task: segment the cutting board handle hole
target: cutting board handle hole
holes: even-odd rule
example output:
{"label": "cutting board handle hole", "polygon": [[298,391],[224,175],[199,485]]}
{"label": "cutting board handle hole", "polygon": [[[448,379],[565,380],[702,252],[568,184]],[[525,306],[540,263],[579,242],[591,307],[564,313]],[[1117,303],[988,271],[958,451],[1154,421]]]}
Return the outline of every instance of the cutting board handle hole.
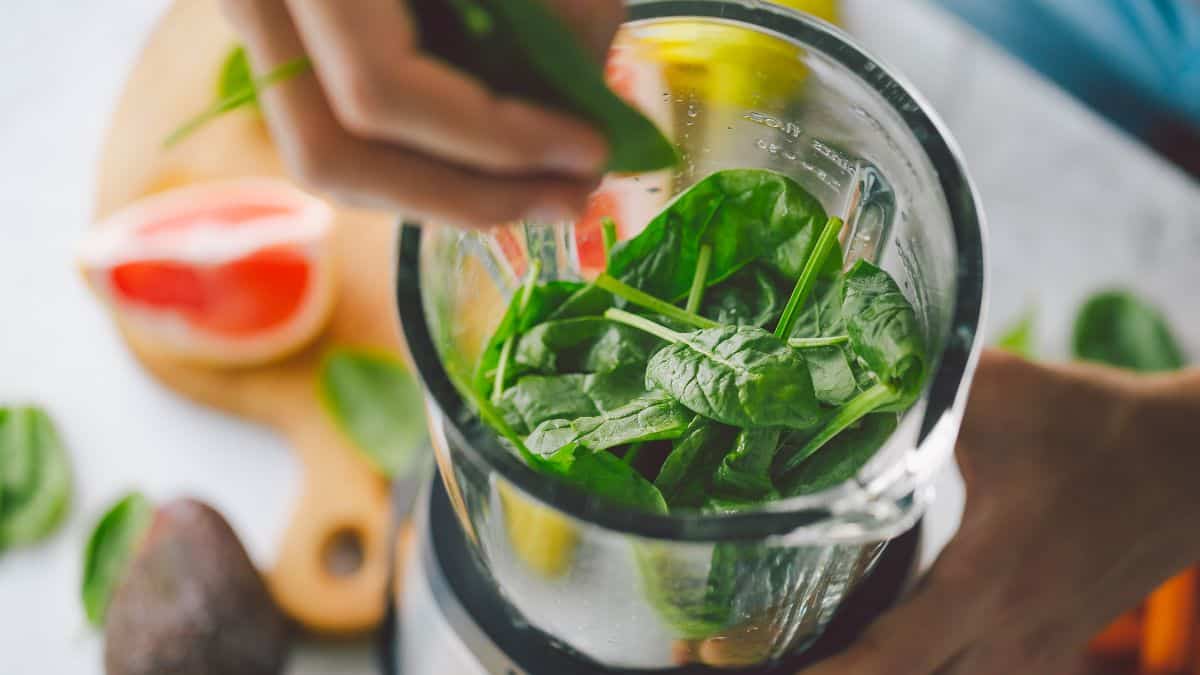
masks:
{"label": "cutting board handle hole", "polygon": [[364,541],[363,533],[356,527],[345,526],[337,529],[327,537],[323,546],[321,556],[323,569],[333,577],[342,578],[353,576],[362,568],[365,560]]}

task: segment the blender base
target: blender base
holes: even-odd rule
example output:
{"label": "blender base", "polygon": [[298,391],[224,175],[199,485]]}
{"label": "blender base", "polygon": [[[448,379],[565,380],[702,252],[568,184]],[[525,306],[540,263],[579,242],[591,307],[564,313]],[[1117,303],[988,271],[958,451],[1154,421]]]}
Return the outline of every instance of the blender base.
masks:
{"label": "blender base", "polygon": [[384,635],[384,672],[393,675],[455,674],[460,675],[541,675],[547,673],[649,675],[721,674],[790,675],[803,666],[830,656],[851,644],[872,620],[896,602],[912,574],[918,550],[921,524],[889,543],[873,572],[854,590],[822,636],[805,651],[769,666],[743,670],[716,669],[693,665],[669,670],[606,669],[547,642],[544,634],[524,624],[505,604],[468,544],[439,477],[435,476],[420,497],[414,517],[418,535],[403,569],[403,590],[395,625],[389,625]]}

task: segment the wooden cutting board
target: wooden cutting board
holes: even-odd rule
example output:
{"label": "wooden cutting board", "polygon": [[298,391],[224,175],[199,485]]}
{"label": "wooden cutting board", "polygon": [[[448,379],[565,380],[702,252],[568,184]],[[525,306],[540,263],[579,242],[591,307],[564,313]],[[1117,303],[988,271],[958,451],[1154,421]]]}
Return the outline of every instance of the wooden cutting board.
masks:
{"label": "wooden cutting board", "polygon": [[[308,349],[279,363],[252,369],[213,369],[185,365],[156,353],[152,345],[138,343],[131,333],[123,331],[137,359],[164,384],[194,400],[275,429],[288,440],[304,467],[304,485],[272,566],[265,575],[282,609],[306,628],[325,634],[356,634],[378,625],[386,605],[389,487],[332,424],[317,397],[317,371],[322,354],[333,345],[402,351],[392,287],[396,230],[395,219],[382,213],[338,211],[336,225],[340,275],[339,297],[326,331]],[[282,176],[284,171],[260,116],[253,110],[236,111],[168,150],[161,143],[174,128],[213,101],[219,67],[236,40],[214,0],[177,0],[150,36],[124,88],[100,156],[95,199],[96,220],[137,199],[167,188],[206,180],[245,176]],[[362,562],[352,573],[328,563],[347,542],[361,546]]]}

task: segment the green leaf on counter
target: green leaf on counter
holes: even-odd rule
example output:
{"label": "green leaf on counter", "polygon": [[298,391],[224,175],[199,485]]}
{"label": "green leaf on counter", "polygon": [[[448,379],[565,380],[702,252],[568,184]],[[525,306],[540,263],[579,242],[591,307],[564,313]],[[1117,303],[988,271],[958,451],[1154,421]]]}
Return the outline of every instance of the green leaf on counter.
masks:
{"label": "green leaf on counter", "polygon": [[337,425],[369,459],[376,468],[389,477],[402,475],[413,467],[427,441],[423,399],[419,384],[398,359],[388,355],[335,348],[324,360],[319,377],[320,394],[327,410]]}
{"label": "green leaf on counter", "polygon": [[247,90],[255,91],[255,96],[247,105],[257,105],[257,96],[252,69],[244,46],[238,44],[230,50],[222,66],[218,80],[217,91],[217,100],[224,100]]}
{"label": "green leaf on counter", "polygon": [[1075,321],[1073,340],[1073,351],[1076,358],[1142,372],[1156,372],[1178,370],[1187,362],[1161,311],[1130,293],[1122,291],[1106,291],[1093,296],[1084,304]]}
{"label": "green leaf on counter", "polygon": [[83,576],[81,588],[82,601],[88,621],[96,627],[103,626],[107,609],[113,593],[122,580],[138,546],[152,523],[155,506],[143,495],[135,492],[125,496],[109,509],[101,518],[90,535],[84,555]]}
{"label": "green leaf on counter", "polygon": [[1029,308],[1021,316],[997,341],[996,346],[1001,349],[1026,359],[1034,359],[1036,320],[1036,313],[1033,308]]}
{"label": "green leaf on counter", "polygon": [[0,408],[0,549],[31,544],[49,535],[59,523],[65,513],[72,489],[68,455],[47,414],[37,407]]}

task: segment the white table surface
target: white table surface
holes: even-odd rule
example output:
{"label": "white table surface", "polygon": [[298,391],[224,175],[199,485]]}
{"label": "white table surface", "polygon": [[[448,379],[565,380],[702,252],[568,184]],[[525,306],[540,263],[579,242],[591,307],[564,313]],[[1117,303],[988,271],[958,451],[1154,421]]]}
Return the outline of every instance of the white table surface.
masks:
{"label": "white table surface", "polygon": [[[55,0],[51,2],[6,2],[0,27],[0,203],[0,403],[35,402],[50,409],[73,455],[77,491],[64,527],[43,546],[0,554],[0,675],[101,673],[102,640],[85,625],[77,592],[82,544],[97,515],[125,489],[138,488],[159,499],[188,493],[210,501],[228,517],[258,563],[268,563],[298,487],[297,468],[280,440],[260,429],[194,405],[165,390],[139,369],[71,266],[73,244],[89,221],[92,173],[99,140],[126,71],[165,0]],[[990,219],[991,304],[987,327],[994,332],[1034,301],[1039,307],[1039,340],[1045,357],[1065,357],[1069,322],[1082,297],[1099,286],[1115,283],[1142,291],[1166,309],[1190,353],[1200,358],[1200,313],[1191,299],[1200,282],[1200,187],[950,18],[916,0],[848,0],[848,23],[869,47],[908,76],[941,113],[961,143]],[[299,648],[290,673],[373,673],[364,644]]]}

